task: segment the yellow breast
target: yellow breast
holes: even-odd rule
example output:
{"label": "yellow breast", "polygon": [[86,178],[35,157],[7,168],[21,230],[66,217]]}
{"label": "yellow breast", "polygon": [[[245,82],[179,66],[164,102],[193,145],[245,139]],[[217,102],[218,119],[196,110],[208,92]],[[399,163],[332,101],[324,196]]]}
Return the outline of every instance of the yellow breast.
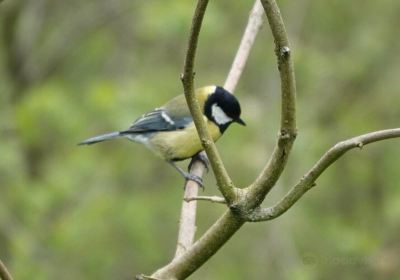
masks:
{"label": "yellow breast", "polygon": [[[181,160],[192,157],[203,149],[194,124],[192,124],[186,128],[182,130],[171,131],[161,132],[156,134],[151,138],[150,143],[150,148],[157,154],[163,158],[167,160]],[[213,140],[216,141],[221,135],[220,131],[217,125],[212,122],[208,120],[204,117],[209,131]]]}

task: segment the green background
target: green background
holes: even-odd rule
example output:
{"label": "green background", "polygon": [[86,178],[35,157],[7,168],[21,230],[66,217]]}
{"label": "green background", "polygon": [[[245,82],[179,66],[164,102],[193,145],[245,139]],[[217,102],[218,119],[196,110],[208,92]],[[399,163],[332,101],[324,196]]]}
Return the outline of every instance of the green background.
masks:
{"label": "green background", "polygon": [[[195,0],[154,1],[123,0],[107,1],[6,0],[0,4],[0,255],[16,279],[131,279],[138,273],[149,273],[168,262],[174,253],[183,182],[174,170],[143,147],[122,139],[87,147],[77,147],[76,143],[93,135],[125,128],[137,117],[183,91],[179,80]],[[399,184],[400,140],[389,140],[349,152],[316,181],[318,185],[281,218],[267,223],[247,224],[208,262],[190,278],[197,279],[400,279],[400,191]],[[298,86],[298,138],[284,174],[264,204],[269,206],[282,196],[313,164],[328,148],[340,140],[371,131],[399,126],[400,112],[400,42],[398,34],[400,2],[393,0],[344,1],[279,0],[292,45]],[[280,99],[279,80],[270,32],[266,25],[260,32],[237,90],[247,128],[233,125],[218,142],[220,152],[236,185],[246,186],[257,176],[271,153],[279,127]],[[238,45],[253,1],[210,1],[200,39],[196,68],[196,85],[223,84]],[[199,202],[197,236],[208,228],[224,210],[225,206]],[[212,173],[206,176],[206,195],[218,194]]]}

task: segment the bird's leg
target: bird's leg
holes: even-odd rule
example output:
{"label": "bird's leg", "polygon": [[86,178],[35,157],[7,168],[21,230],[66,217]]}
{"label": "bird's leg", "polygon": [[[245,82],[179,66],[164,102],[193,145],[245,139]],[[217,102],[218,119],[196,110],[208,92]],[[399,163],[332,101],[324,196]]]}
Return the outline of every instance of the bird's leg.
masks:
{"label": "bird's leg", "polygon": [[197,183],[200,187],[204,189],[204,186],[202,178],[196,175],[186,172],[179,167],[172,161],[166,161],[171,165],[187,180],[191,180]]}
{"label": "bird's leg", "polygon": [[207,173],[209,171],[209,167],[210,163],[208,158],[206,154],[202,152],[200,152],[193,156],[189,164],[188,168],[189,172],[194,162],[197,160],[201,161],[204,165],[206,169]]}

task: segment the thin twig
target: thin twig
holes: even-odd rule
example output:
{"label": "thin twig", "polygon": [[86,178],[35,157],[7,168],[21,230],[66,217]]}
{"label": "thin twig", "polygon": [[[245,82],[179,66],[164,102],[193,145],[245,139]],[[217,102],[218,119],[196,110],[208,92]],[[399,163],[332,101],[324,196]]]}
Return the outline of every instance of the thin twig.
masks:
{"label": "thin twig", "polygon": [[[199,188],[196,182],[192,181],[188,181],[185,186],[184,197],[184,201],[182,204],[180,221],[179,222],[179,228],[177,244],[175,255],[175,259],[176,258],[182,255],[193,243],[194,238],[196,230],[196,218],[197,202],[195,201],[189,204],[188,198],[197,196]],[[191,166],[190,173],[200,177],[202,177],[205,170],[204,164],[200,161],[196,159]]]}
{"label": "thin twig", "polygon": [[13,279],[10,273],[4,263],[0,260],[0,279],[5,280],[13,280]]}
{"label": "thin twig", "polygon": [[232,93],[235,91],[238,82],[241,76],[256,38],[259,30],[260,30],[263,24],[264,9],[263,8],[260,1],[256,0],[250,13],[248,21],[237,52],[224,85],[225,89]]}
{"label": "thin twig", "polygon": [[247,221],[256,222],[270,220],[278,217],[284,213],[289,209],[309,190],[316,185],[315,182],[318,177],[331,165],[335,162],[348,151],[355,148],[361,148],[366,145],[371,143],[388,139],[400,137],[400,128],[393,129],[383,130],[365,134],[340,142],[335,145],[324,154],[320,159],[301,179],[278,203],[271,207],[257,210],[245,217]]}
{"label": "thin twig", "polygon": [[226,200],[222,197],[218,196],[189,196],[184,199],[187,202],[203,201],[207,201],[215,203],[226,204]]}

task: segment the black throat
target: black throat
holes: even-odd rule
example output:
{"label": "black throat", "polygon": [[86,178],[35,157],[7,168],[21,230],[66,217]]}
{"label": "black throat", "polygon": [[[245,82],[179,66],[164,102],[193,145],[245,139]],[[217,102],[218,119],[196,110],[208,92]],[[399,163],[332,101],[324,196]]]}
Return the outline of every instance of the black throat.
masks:
{"label": "black throat", "polygon": [[217,123],[217,127],[218,126],[221,133],[222,135],[229,126],[232,122],[229,122],[222,125],[218,125]]}

